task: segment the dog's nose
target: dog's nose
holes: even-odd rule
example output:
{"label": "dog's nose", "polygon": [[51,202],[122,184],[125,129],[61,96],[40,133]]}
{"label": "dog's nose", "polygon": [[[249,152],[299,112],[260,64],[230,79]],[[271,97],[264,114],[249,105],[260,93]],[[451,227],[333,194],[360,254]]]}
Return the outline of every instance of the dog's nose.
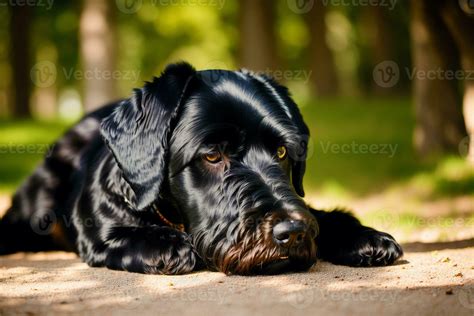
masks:
{"label": "dog's nose", "polygon": [[286,220],[276,224],[273,228],[273,236],[277,244],[286,247],[291,247],[303,242],[306,232],[306,226],[303,221],[295,220]]}

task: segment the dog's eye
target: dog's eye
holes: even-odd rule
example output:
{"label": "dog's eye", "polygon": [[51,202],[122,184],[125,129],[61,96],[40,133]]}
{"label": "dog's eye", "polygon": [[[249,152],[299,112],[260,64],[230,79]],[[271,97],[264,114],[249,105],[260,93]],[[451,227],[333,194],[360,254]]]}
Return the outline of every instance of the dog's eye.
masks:
{"label": "dog's eye", "polygon": [[205,154],[204,157],[208,162],[215,163],[220,162],[222,157],[221,158],[221,153],[218,151],[212,151]]}
{"label": "dog's eye", "polygon": [[279,146],[277,150],[277,155],[280,160],[284,160],[286,158],[287,152],[287,148],[284,146]]}

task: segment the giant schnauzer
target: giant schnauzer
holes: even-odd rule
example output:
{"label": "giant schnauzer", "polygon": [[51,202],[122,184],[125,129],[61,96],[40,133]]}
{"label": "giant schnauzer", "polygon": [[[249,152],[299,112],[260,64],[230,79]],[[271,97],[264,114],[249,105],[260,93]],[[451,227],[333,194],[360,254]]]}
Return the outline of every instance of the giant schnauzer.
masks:
{"label": "giant schnauzer", "polygon": [[307,270],[320,258],[336,264],[355,266],[381,266],[391,264],[402,256],[402,249],[392,236],[364,226],[349,213],[339,210],[327,212],[312,209],[304,203],[303,179],[309,131],[287,89],[270,78],[247,71],[196,70],[187,63],[169,65],[161,76],[135,90],[130,98],[104,107],[86,116],[54,144],[44,161],[21,187],[13,198],[12,206],[0,223],[0,253],[62,249],[75,251],[89,266],[155,274],[181,274],[205,268],[231,274],[269,274]]}

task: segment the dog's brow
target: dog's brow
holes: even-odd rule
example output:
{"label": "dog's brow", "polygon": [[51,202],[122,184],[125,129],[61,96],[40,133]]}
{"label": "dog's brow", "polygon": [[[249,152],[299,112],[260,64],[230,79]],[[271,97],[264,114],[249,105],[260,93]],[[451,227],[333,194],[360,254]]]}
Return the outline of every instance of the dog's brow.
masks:
{"label": "dog's brow", "polygon": [[[249,93],[249,91],[245,89],[242,89],[239,85],[234,82],[230,81],[223,81],[215,88],[219,93],[226,94],[244,103],[250,104],[262,119],[261,123],[264,121],[270,122],[268,123],[273,126],[278,126],[290,121],[290,117],[288,116],[286,107],[281,107],[279,102],[276,102],[280,106],[276,106],[271,110],[259,101],[260,97],[257,90]],[[283,109],[284,113],[279,113],[279,116],[275,111]]]}
{"label": "dog's brow", "polygon": [[260,104],[255,96],[255,93],[250,94],[245,90],[240,87],[235,83],[231,81],[222,81],[216,88],[217,91],[222,93],[231,95],[232,97],[240,100],[245,103],[251,104],[254,109],[256,109],[259,114],[263,117],[269,115],[268,111]]}
{"label": "dog's brow", "polygon": [[269,92],[277,101],[283,109],[288,117],[292,120],[292,116],[289,110],[281,96],[280,96],[276,90],[268,81],[261,77],[260,76],[249,73],[250,76],[259,82],[264,85],[264,86]]}

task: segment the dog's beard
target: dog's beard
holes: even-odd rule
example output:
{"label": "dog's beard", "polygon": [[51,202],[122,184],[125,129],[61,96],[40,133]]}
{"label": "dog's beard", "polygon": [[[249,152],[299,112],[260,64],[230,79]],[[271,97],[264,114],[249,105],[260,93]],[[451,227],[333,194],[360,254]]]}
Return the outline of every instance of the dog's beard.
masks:
{"label": "dog's beard", "polygon": [[305,239],[299,246],[288,249],[279,246],[273,241],[271,223],[275,221],[271,216],[267,216],[259,224],[254,224],[254,221],[250,220],[228,226],[225,232],[221,231],[214,239],[210,238],[205,232],[195,235],[195,247],[207,263],[208,267],[228,274],[250,275],[255,274],[274,274],[292,271],[303,271],[309,269],[316,261],[316,245],[314,241],[314,234],[307,233]]}

